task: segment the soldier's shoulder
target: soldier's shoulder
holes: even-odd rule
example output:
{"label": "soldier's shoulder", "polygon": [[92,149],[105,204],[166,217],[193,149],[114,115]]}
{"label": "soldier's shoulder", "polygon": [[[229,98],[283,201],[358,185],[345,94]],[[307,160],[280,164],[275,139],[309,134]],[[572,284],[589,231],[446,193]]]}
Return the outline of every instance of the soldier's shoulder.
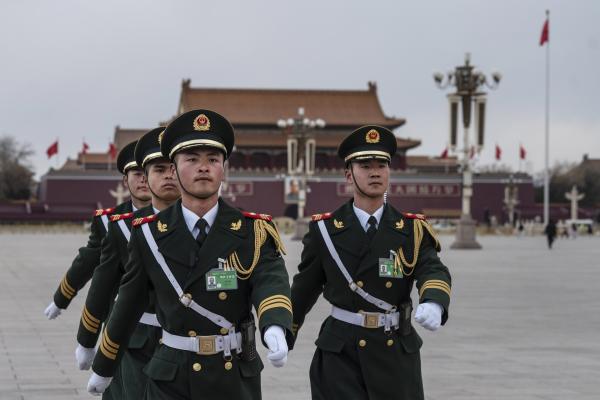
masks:
{"label": "soldier's shoulder", "polygon": [[265,220],[263,221],[271,222],[273,218],[272,217],[271,215],[262,213],[258,213],[246,211],[241,211],[241,213],[244,217],[252,219]]}
{"label": "soldier's shoulder", "polygon": [[419,213],[403,212],[401,213],[404,218],[411,220],[417,220],[426,221],[427,219],[427,217],[423,214]]}
{"label": "soldier's shoulder", "polygon": [[333,214],[332,212],[324,212],[326,213],[321,213],[313,214],[311,217],[311,221],[316,222],[323,220],[327,220],[331,218],[332,218]]}
{"label": "soldier's shoulder", "polygon": [[116,208],[112,207],[114,208],[106,208],[96,209],[93,214],[94,217],[100,217],[105,215],[109,216],[115,213],[116,209]]}
{"label": "soldier's shoulder", "polygon": [[158,214],[148,216],[135,218],[132,223],[133,228],[134,227],[139,227],[143,225],[154,221],[158,219]]}
{"label": "soldier's shoulder", "polygon": [[112,222],[117,222],[117,221],[130,219],[134,217],[134,213],[132,212],[127,212],[129,213],[118,214],[114,214],[109,217],[109,220]]}

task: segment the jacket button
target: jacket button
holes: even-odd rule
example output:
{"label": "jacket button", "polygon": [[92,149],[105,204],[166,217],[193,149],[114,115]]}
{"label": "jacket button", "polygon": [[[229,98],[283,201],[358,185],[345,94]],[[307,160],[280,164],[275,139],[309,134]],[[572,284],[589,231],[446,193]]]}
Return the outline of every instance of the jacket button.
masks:
{"label": "jacket button", "polygon": [[159,340],[159,344],[162,344],[163,343],[163,339],[161,337]]}
{"label": "jacket button", "polygon": [[388,340],[387,341],[387,346],[392,346],[394,344],[394,340],[390,339]]}
{"label": "jacket button", "polygon": [[362,339],[361,339],[358,344],[359,344],[360,347],[365,347],[366,345],[366,340]]}
{"label": "jacket button", "polygon": [[392,287],[392,283],[391,281],[387,281],[385,284],[386,289],[387,288],[391,288]]}
{"label": "jacket button", "polygon": [[192,337],[196,337],[197,335],[197,334],[194,330],[190,330],[188,333],[189,336]]}
{"label": "jacket button", "polygon": [[357,286],[361,288],[362,288],[364,284],[363,281],[359,281],[355,283],[357,284]]}
{"label": "jacket button", "polygon": [[221,335],[227,335],[229,333],[228,329],[227,329],[223,327],[220,330]]}
{"label": "jacket button", "polygon": [[226,292],[221,292],[218,294],[218,298],[221,300],[226,300],[227,298],[228,297]]}
{"label": "jacket button", "polygon": [[225,371],[226,370],[231,370],[233,366],[232,362],[228,361],[224,364]]}
{"label": "jacket button", "polygon": [[200,371],[202,367],[200,363],[194,363],[192,367],[194,371],[198,372],[199,371]]}

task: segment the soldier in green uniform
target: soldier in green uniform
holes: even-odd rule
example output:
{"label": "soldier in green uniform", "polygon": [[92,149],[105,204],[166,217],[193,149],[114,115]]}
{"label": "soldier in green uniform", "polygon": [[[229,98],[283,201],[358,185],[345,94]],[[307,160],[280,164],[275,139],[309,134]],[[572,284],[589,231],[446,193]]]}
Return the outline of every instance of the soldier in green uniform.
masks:
{"label": "soldier in green uniform", "polygon": [[[180,194],[170,160],[162,156],[158,139],[165,127],[153,129],[140,138],[135,149],[135,161],[144,171],[152,197],[152,204],[133,213],[115,214],[111,216],[107,235],[102,245],[101,264],[95,269],[80,322],[77,340],[76,359],[80,369],[89,369],[95,354],[95,348],[100,332],[100,325],[106,320],[115,297],[129,257],[127,249],[133,219],[149,216],[167,208],[179,198]],[[162,333],[155,314],[153,293],[150,293],[148,305],[128,343],[127,349],[112,382],[102,397],[106,399],[126,399],[137,400],[142,399],[146,385],[146,377],[141,370],[152,356]]]}
{"label": "soldier in green uniform", "polygon": [[310,369],[312,398],[325,400],[346,399],[388,400],[393,399],[424,399],[419,352],[422,341],[411,325],[411,290],[415,282],[420,296],[414,319],[427,329],[435,330],[448,319],[451,278],[448,270],[438,257],[439,243],[430,226],[422,215],[399,212],[383,200],[388,187],[390,172],[389,164],[396,151],[396,137],[388,129],[377,126],[364,126],[351,133],[339,146],[338,155],[346,162],[345,179],[354,189],[353,199],[333,212],[314,216],[304,239],[298,274],[293,278],[292,291],[294,330],[295,335],[321,293],[332,305],[331,315],[323,322],[316,344],[317,348]]}
{"label": "soldier in green uniform", "polygon": [[134,152],[136,141],[124,146],[117,158],[117,167],[122,176],[123,185],[129,190],[131,200],[122,203],[113,208],[95,210],[91,225],[91,232],[86,246],[80,248],[78,254],[62,279],[52,301],[43,312],[49,320],[59,316],[62,310],[66,309],[79,290],[90,280],[95,269],[100,262],[101,244],[106,234],[108,227],[109,217],[115,213],[119,214],[131,212],[133,210],[145,207],[150,203],[150,196],[143,171],[135,166]]}
{"label": "soldier in green uniform", "polygon": [[149,378],[145,399],[261,399],[260,375],[263,365],[255,349],[255,323],[250,310],[255,306],[260,334],[269,351],[268,358],[274,366],[283,366],[287,359],[287,340],[291,339],[291,307],[288,277],[281,254],[285,250],[269,215],[241,212],[220,199],[218,193],[225,174],[224,163],[235,145],[232,125],[223,116],[208,110],[196,110],[182,114],[167,127],[161,139],[161,153],[173,161],[173,168],[178,178],[182,195],[181,201],[153,216],[134,222],[129,246],[130,256],[115,305],[102,335],[100,350],[94,359],[92,375],[88,383],[88,391],[93,394],[102,393],[113,376],[132,332],[145,309],[149,290],[154,289],[156,313],[163,330],[161,342],[144,371]]}

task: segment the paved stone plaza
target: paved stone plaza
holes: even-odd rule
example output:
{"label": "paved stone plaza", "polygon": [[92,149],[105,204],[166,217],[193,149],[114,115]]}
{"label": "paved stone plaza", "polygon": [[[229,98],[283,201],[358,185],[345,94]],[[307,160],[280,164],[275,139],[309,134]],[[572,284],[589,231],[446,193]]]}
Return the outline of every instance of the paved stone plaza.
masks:
{"label": "paved stone plaza", "polygon": [[[547,250],[544,237],[480,237],[483,251],[464,251],[444,250],[441,255],[453,274],[453,295],[449,323],[435,334],[420,331],[425,343],[422,352],[426,398],[435,400],[492,399],[596,399],[600,398],[600,316],[600,291],[596,285],[600,282],[600,238],[581,237],[575,240],[559,240],[554,250]],[[80,293],[67,311],[56,320],[48,322],[42,313],[79,246],[87,241],[84,233],[0,234],[0,400],[64,400],[89,399],[85,387],[89,373],[78,371],[74,362],[75,336],[85,292]],[[266,400],[309,399],[308,369],[314,348],[313,343],[320,324],[328,310],[328,305],[320,299],[301,331],[299,341],[285,368],[276,370],[267,363],[263,375],[263,393]],[[300,255],[300,243],[286,240],[289,254],[286,258],[291,275],[295,269]],[[442,242],[446,249],[453,238],[443,236]]]}

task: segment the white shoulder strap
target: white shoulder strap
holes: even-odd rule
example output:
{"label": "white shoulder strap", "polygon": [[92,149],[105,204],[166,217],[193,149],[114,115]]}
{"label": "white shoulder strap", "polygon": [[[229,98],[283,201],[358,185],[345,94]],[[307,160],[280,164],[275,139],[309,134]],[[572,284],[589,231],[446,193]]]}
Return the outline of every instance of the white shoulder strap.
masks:
{"label": "white shoulder strap", "polygon": [[120,220],[117,222],[119,227],[121,230],[127,241],[128,243],[130,240],[130,232],[124,220]]}
{"label": "white shoulder strap", "polygon": [[106,232],[108,232],[108,219],[107,215],[103,215],[100,217],[103,224],[105,228]]}
{"label": "white shoulder strap", "polygon": [[190,308],[217,325],[230,330],[233,326],[233,324],[223,317],[208,310],[198,304],[188,295],[184,294],[182,289],[166,262],[162,254],[159,252],[157,244],[151,232],[148,223],[142,225],[142,230],[147,243],[155,258],[158,263],[177,294],[181,303],[186,307]]}
{"label": "white shoulder strap", "polygon": [[320,220],[317,224],[327,247],[329,252],[341,273],[343,274],[348,283],[351,290],[361,296],[365,300],[381,309],[385,311],[395,311],[396,307],[378,298],[371,295],[356,285],[348,271],[342,262],[337,251],[332,242],[329,234],[325,226],[324,220]]}

